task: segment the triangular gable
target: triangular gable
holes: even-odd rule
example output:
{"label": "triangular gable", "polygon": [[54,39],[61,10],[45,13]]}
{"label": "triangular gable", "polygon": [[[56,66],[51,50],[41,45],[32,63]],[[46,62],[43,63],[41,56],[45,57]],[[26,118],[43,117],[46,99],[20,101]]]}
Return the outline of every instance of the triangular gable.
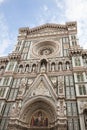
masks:
{"label": "triangular gable", "polygon": [[47,96],[53,98],[55,101],[57,99],[57,95],[54,90],[53,87],[52,83],[51,82],[47,76],[46,74],[42,74],[44,75],[41,74],[39,75],[38,75],[36,79],[35,79],[33,83],[30,87],[25,96],[24,95],[25,99],[23,100],[27,100],[27,98],[30,98],[34,96]]}
{"label": "triangular gable", "polygon": [[65,28],[66,30],[66,26],[65,25],[55,24],[43,24],[45,25],[38,26],[35,28],[29,29],[29,35],[32,34],[37,34],[48,33],[52,33],[60,31],[64,31]]}
{"label": "triangular gable", "polygon": [[49,91],[45,85],[43,81],[41,81],[37,87],[32,91],[31,96],[36,95],[43,95],[51,97],[51,95]]}
{"label": "triangular gable", "polygon": [[[38,32],[44,29],[50,28],[48,29],[55,30],[56,30],[60,32],[63,31],[63,32],[73,28],[76,29],[76,22],[68,22],[70,23],[62,24],[57,24],[51,23],[43,24],[43,25],[32,28],[27,27],[21,28],[19,30],[20,35],[22,33],[26,33],[30,35],[33,34],[37,34]],[[43,32],[44,31],[42,31],[42,32]],[[56,31],[54,31],[54,32],[55,32]]]}
{"label": "triangular gable", "polygon": [[57,24],[47,23],[48,24],[44,24],[40,26],[35,27],[30,29],[30,31],[34,31],[46,28],[56,28],[60,29],[64,28],[62,29],[66,28],[66,25]]}
{"label": "triangular gable", "polygon": [[29,34],[40,34],[45,33],[43,34],[47,33],[51,33],[58,32],[58,29],[57,28],[49,27],[46,27],[42,28],[36,31],[33,31]]}

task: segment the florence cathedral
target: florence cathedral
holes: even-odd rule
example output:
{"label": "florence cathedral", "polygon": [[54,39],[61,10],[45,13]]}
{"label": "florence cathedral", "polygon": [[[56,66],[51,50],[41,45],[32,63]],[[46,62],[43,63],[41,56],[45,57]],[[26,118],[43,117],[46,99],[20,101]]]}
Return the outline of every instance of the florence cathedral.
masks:
{"label": "florence cathedral", "polygon": [[67,22],[64,24],[53,24],[49,23],[32,28],[26,27],[20,28],[18,33],[17,42],[14,49],[11,53],[4,57],[0,57],[0,130],[87,130],[87,50],[80,47],[79,42],[77,35],[77,22]]}

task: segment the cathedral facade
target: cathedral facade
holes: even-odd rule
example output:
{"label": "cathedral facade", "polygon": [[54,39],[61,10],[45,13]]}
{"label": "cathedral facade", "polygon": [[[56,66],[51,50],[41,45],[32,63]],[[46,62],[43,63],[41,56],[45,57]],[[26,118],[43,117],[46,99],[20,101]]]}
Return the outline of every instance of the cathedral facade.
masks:
{"label": "cathedral facade", "polygon": [[20,29],[18,34],[17,43],[13,51],[8,56],[4,57],[0,57],[0,130],[87,130],[87,51],[80,47],[79,42],[77,36],[77,22],[68,22],[64,24],[46,24],[32,28],[25,27]]}

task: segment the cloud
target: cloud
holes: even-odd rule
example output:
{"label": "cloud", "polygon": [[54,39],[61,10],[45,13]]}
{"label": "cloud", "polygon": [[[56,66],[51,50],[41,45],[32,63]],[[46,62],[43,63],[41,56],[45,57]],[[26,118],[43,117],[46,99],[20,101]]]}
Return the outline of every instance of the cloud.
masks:
{"label": "cloud", "polygon": [[64,1],[66,8],[65,13],[67,18],[70,19],[75,19],[79,20],[87,18],[87,14],[86,16],[87,12],[87,8],[86,4],[87,6],[87,1],[85,0],[73,0],[71,5],[71,0],[66,0],[68,1]]}
{"label": "cloud", "polygon": [[0,4],[1,4],[6,0],[0,0]]}
{"label": "cloud", "polygon": [[[37,24],[39,25],[47,23],[62,23],[64,17],[63,16],[60,9],[60,11],[57,11],[57,8],[51,8],[47,5],[43,5],[40,9],[40,14],[38,14],[37,19]],[[61,3],[57,5],[57,7],[60,6],[58,7],[62,8],[61,5]],[[59,19],[59,17],[60,17],[60,18]]]}
{"label": "cloud", "polygon": [[[7,24],[6,19],[3,13],[0,12],[0,57],[3,56],[7,55],[8,51],[11,51],[9,50],[13,47],[12,46],[11,44],[14,43],[12,41],[12,37],[10,33],[9,34],[9,29]],[[7,0],[0,0],[0,5],[6,1]],[[14,41],[14,40],[13,39],[13,41]]]}
{"label": "cloud", "polygon": [[87,19],[87,0],[72,0],[74,1],[70,0],[61,0],[61,3],[59,0],[55,0],[55,4],[56,3],[58,9],[62,9],[62,12],[64,17],[63,21],[64,19],[69,22],[70,21],[77,21],[77,25],[78,33],[79,43],[83,48],[87,48],[87,31],[86,26],[87,28],[87,21],[86,23]]}
{"label": "cloud", "polygon": [[[79,44],[85,48],[87,48],[87,21],[86,23],[87,19],[87,9],[86,4],[87,6],[87,0],[60,0],[62,1],[58,0],[52,0],[52,4],[51,2],[48,4],[44,3],[43,6],[41,6],[39,11],[38,14],[36,12],[36,18],[34,22],[33,23],[33,24],[31,23],[32,28],[34,26],[40,25],[46,23],[53,23],[64,24],[66,22],[73,21],[77,21],[78,32]],[[13,43],[16,43],[13,41],[16,41],[15,35],[15,38],[14,36],[15,40],[13,40],[13,36],[10,36],[15,34],[11,34],[11,32],[9,32],[9,28],[6,21],[6,18],[3,13],[2,15],[0,12],[0,56],[5,55],[6,55],[6,53],[10,52],[6,50],[11,50],[12,46],[13,48]],[[0,0],[0,5],[4,2],[8,0]]]}
{"label": "cloud", "polygon": [[60,23],[60,24],[71,21],[77,21],[77,25],[78,33],[79,43],[83,48],[87,48],[87,22],[86,23],[87,19],[87,0],[61,0],[62,1],[58,0],[53,0],[55,4],[55,8],[53,9],[46,5],[43,6],[41,12],[42,12],[40,16],[39,15],[39,19],[38,23],[41,24],[49,22],[50,23]]}
{"label": "cloud", "polygon": [[6,20],[4,15],[0,13],[0,56],[2,56],[6,55],[8,51],[11,51],[9,50],[13,47],[11,47],[14,40],[12,42],[12,37],[9,32],[8,26],[7,25]]}
{"label": "cloud", "polygon": [[58,0],[55,0],[56,4],[58,8],[63,9],[64,7],[62,1]]}
{"label": "cloud", "polygon": [[47,11],[48,9],[47,5],[44,5],[43,7],[44,11]]}
{"label": "cloud", "polygon": [[72,0],[74,1],[69,0],[65,1],[67,0],[64,0],[66,10],[65,11],[65,16],[68,21],[72,20],[73,22],[73,20],[77,21],[78,32],[79,40],[80,45],[84,47],[85,48],[87,48],[87,31],[86,26],[87,28],[87,21],[86,23],[87,19],[87,0]]}

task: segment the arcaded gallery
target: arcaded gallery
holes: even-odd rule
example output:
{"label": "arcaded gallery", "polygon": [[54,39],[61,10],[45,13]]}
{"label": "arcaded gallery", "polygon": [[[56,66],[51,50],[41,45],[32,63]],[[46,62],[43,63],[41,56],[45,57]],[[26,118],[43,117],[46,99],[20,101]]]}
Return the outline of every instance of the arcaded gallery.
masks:
{"label": "arcaded gallery", "polygon": [[32,28],[27,27],[19,28],[16,45],[14,49],[11,53],[6,56],[0,58],[0,130],[87,130],[87,50],[82,48],[79,44],[79,39],[81,39],[77,37],[77,22],[67,22],[64,24],[53,24],[49,23]]}

